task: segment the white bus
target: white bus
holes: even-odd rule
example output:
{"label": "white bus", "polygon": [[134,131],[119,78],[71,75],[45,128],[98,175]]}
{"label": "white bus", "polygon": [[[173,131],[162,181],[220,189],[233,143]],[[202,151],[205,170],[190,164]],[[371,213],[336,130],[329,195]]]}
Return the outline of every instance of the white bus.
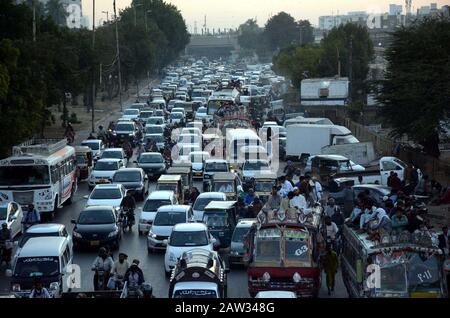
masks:
{"label": "white bus", "polygon": [[235,129],[226,129],[226,158],[230,165],[234,166],[242,164],[246,161],[245,155],[242,155],[241,152],[242,147],[247,146],[263,146],[263,143],[261,139],[254,130],[250,129],[243,129],[239,128]]}
{"label": "white bus", "polygon": [[75,148],[67,145],[67,141],[65,140],[31,140],[18,146],[13,147],[13,155],[7,159],[0,160],[0,202],[5,202],[14,201],[20,204],[26,210],[28,204],[32,203],[41,214],[51,214],[52,217],[59,206],[66,202],[71,203],[74,194],[77,188],[77,181]]}

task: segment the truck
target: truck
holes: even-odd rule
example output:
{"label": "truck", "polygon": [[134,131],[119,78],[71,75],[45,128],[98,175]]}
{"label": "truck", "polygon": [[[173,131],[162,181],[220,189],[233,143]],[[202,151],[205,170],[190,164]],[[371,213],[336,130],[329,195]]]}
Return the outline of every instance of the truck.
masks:
{"label": "truck", "polygon": [[326,146],[348,144],[356,144],[360,141],[354,137],[349,129],[343,126],[335,125],[296,124],[287,126],[286,156],[288,160],[297,160],[306,156],[322,154],[322,148]]}

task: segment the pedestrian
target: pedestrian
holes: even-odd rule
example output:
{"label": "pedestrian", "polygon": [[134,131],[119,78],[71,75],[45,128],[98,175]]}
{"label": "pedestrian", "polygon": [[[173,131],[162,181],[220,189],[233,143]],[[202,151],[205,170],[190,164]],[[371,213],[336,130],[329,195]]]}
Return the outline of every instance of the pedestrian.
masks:
{"label": "pedestrian", "polygon": [[0,266],[4,261],[8,267],[10,266],[12,251],[13,247],[11,230],[8,228],[7,223],[2,223],[2,227],[0,231],[0,247],[1,255]]}
{"label": "pedestrian", "polygon": [[417,185],[415,189],[415,194],[420,195],[427,196],[429,192],[428,175],[424,175],[420,180]]}
{"label": "pedestrian", "polygon": [[190,192],[189,195],[189,200],[191,204],[194,204],[197,198],[200,194],[199,190],[195,187],[192,187]]}
{"label": "pedestrian", "polygon": [[329,198],[327,204],[327,205],[324,212],[326,213],[324,214],[331,217],[335,212],[335,210],[340,209],[335,203],[335,199],[333,198]]}
{"label": "pedestrian", "polygon": [[24,228],[24,232],[30,227],[35,224],[39,224],[41,220],[40,214],[35,208],[33,204],[29,204],[28,206],[28,210],[25,216],[22,220],[22,223]]}
{"label": "pedestrian", "polygon": [[331,292],[334,292],[335,282],[335,277],[337,273],[339,265],[339,260],[337,255],[335,251],[333,250],[332,245],[328,244],[326,247],[326,254],[325,254],[323,263],[324,269],[326,276],[326,282],[328,291],[328,295],[331,295]]}

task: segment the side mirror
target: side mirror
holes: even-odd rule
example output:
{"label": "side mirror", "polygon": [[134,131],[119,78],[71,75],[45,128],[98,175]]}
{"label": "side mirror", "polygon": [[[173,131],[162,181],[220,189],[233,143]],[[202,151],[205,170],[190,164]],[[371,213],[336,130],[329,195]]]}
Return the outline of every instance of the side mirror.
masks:
{"label": "side mirror", "polygon": [[13,275],[13,273],[11,269],[7,269],[5,272],[6,277],[12,277]]}
{"label": "side mirror", "polygon": [[71,224],[76,224],[76,220],[74,219],[72,219],[71,222]]}
{"label": "side mirror", "polygon": [[84,195],[83,197],[84,199],[88,199],[89,197],[89,195]]}

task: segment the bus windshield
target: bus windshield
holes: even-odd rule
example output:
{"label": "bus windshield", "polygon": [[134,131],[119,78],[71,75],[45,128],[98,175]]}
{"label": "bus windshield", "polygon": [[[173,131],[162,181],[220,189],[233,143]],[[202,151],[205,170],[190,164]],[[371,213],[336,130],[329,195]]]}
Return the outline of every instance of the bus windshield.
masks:
{"label": "bus windshield", "polygon": [[436,256],[426,257],[425,255],[417,253],[411,253],[411,257],[409,262],[408,273],[408,287],[411,292],[424,290],[435,289],[440,289],[441,281],[441,277],[439,269],[439,262]]}
{"label": "bus windshield", "polygon": [[255,261],[276,261],[280,260],[281,252],[281,233],[279,229],[273,228],[275,229],[265,229],[257,233],[256,251],[255,256]]}
{"label": "bus windshield", "polygon": [[293,230],[286,230],[284,234],[285,236],[285,256],[286,260],[291,261],[297,261],[305,262],[309,261],[310,250],[308,244],[308,233],[303,231]]}
{"label": "bus windshield", "polygon": [[34,166],[6,166],[0,167],[0,186],[14,186],[37,185],[46,185],[50,183],[49,171],[49,167],[44,165],[36,165]]}

